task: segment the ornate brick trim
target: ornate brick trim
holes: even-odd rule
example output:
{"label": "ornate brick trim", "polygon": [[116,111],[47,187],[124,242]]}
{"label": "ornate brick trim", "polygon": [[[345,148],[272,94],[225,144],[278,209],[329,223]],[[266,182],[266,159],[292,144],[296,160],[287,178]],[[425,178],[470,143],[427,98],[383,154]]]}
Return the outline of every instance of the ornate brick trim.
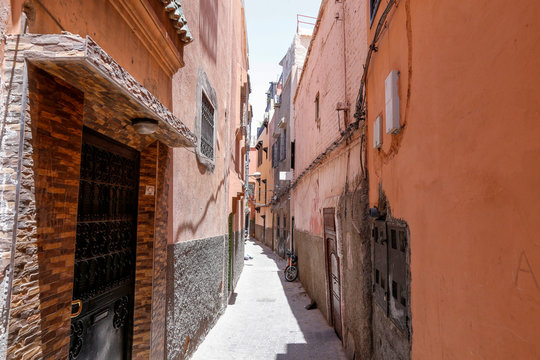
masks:
{"label": "ornate brick trim", "polygon": [[175,29],[177,29],[180,39],[183,43],[188,44],[192,42],[193,38],[189,29],[187,25],[187,20],[181,7],[180,0],[161,0],[164,4],[165,10],[168,14]]}
{"label": "ornate brick trim", "polygon": [[[52,34],[48,35],[27,35],[19,37],[18,51],[30,62],[89,94],[96,93],[96,89],[91,87],[98,85],[101,92],[105,91],[119,97],[115,104],[126,104],[131,108],[131,112],[139,117],[150,117],[159,121],[159,128],[152,136],[155,140],[159,140],[171,147],[194,147],[197,142],[196,136],[166,107],[142,85],[125,70],[94,41],[89,37],[83,38],[77,35],[63,35]],[[8,36],[8,50],[15,47],[17,36]],[[88,79],[93,79],[93,83],[89,84]],[[133,146],[140,149],[145,146]]]}

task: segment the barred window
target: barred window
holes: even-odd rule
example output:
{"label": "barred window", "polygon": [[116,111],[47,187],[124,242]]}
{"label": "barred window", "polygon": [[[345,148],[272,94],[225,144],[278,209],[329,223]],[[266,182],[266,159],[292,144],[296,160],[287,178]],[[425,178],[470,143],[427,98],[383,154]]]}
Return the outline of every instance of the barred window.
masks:
{"label": "barred window", "polygon": [[278,164],[281,160],[281,154],[280,156],[281,150],[281,135],[279,135],[277,139],[272,146],[272,167],[274,168],[278,166]]}
{"label": "barred window", "polygon": [[286,130],[283,130],[283,138],[280,138],[281,145],[280,148],[280,155],[279,160],[282,161],[286,159],[286,155],[287,137]]}
{"label": "barred window", "polygon": [[201,108],[201,139],[200,150],[203,155],[212,160],[214,156],[214,108],[211,103],[207,96],[203,92],[202,97]]}

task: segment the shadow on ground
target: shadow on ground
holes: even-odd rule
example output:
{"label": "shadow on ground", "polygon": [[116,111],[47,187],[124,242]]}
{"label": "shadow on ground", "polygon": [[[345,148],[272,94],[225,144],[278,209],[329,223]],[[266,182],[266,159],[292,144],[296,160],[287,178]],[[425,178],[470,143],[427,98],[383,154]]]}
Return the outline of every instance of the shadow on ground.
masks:
{"label": "shadow on ground", "polygon": [[[286,282],[283,271],[287,262],[259,241],[253,239],[250,240],[253,245],[262,248],[262,254],[273,261],[280,270],[278,275],[290,308],[297,322],[304,339],[306,343],[286,343],[286,353],[278,353],[275,357],[276,360],[300,360],[307,359],[311,360],[328,359],[346,359],[340,341],[333,328],[329,326],[319,309],[315,308],[307,311],[306,307],[311,301],[298,278],[292,282]],[[313,327],[314,323],[321,324],[321,322],[327,326],[323,327]]]}

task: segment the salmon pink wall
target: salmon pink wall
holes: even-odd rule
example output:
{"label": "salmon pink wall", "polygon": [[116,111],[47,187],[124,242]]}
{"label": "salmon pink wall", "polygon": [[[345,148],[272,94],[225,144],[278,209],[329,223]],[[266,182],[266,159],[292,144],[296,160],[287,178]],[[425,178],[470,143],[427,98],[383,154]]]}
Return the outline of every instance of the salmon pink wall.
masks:
{"label": "salmon pink wall", "polygon": [[[362,65],[366,55],[366,37],[367,19],[364,15],[364,3],[355,1],[345,1],[341,3],[327,0],[323,0],[319,14],[318,27],[315,31],[308,52],[294,101],[295,111],[295,131],[296,135],[295,176],[300,174],[330,145],[340,137],[340,128],[344,129],[344,112],[335,110],[338,102],[347,102],[354,104],[358,91],[363,70]],[[360,147],[355,148],[353,140],[347,154],[338,151],[325,161],[332,165],[324,165],[319,169],[307,174],[297,185],[293,193],[293,204],[295,216],[295,226],[299,230],[322,236],[322,208],[327,207],[335,207],[347,181],[352,182],[359,172],[360,166]],[[315,97],[319,92],[319,107],[320,121],[315,121]],[[348,121],[354,121],[351,111]],[[340,19],[335,19],[336,12]]]}
{"label": "salmon pink wall", "polygon": [[[245,43],[247,39],[242,26],[233,26],[233,24],[243,24],[243,10],[241,0],[226,2],[215,0],[205,0],[215,4],[209,7],[215,9],[215,13],[202,14],[198,3],[184,2],[183,8],[195,41],[190,44],[184,55],[185,67],[173,77],[173,113],[195,132],[195,124],[197,113],[197,86],[199,70],[204,71],[211,85],[216,91],[217,105],[215,169],[211,171],[199,162],[193,153],[194,149],[173,149],[173,174],[172,189],[173,202],[171,216],[173,220],[171,242],[205,238],[227,234],[227,215],[236,207],[240,212],[243,208],[243,203],[233,199],[242,189],[242,179],[235,166],[235,162],[243,160],[235,157],[236,140],[242,118],[241,97],[241,88],[247,81],[247,56]],[[242,225],[243,217],[236,213],[233,222],[233,230],[238,231]],[[206,18],[216,16],[216,28],[201,26],[201,21],[209,22]],[[244,140],[240,135],[241,147]],[[241,163],[239,170],[244,167]]]}

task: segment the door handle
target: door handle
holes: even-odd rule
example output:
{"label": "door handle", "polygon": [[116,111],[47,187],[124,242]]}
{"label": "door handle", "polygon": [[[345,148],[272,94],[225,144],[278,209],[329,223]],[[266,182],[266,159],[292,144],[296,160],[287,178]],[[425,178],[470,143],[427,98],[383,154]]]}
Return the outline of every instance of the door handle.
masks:
{"label": "door handle", "polygon": [[82,310],[83,305],[82,304],[82,300],[73,300],[72,303],[72,310],[73,312],[73,307],[74,305],[78,305],[78,308],[76,312],[74,314],[72,311],[71,316],[71,318],[75,318],[79,316]]}

